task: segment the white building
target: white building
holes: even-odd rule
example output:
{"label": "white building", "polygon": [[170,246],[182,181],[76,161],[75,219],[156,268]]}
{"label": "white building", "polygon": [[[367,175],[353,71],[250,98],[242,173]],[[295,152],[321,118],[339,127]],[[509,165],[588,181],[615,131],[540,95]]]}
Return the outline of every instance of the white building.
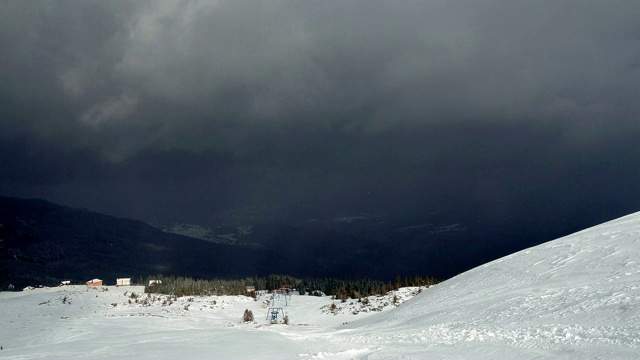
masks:
{"label": "white building", "polygon": [[131,284],[131,278],[117,278],[116,286],[130,286]]}

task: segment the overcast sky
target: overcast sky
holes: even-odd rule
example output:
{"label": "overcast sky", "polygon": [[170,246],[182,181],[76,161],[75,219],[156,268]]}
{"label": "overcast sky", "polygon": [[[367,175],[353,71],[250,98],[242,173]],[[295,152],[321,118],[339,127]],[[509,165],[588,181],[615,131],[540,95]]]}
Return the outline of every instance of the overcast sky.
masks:
{"label": "overcast sky", "polygon": [[0,195],[41,198],[116,215],[140,218],[171,217],[193,222],[226,221],[230,214],[280,221],[293,217],[326,218],[346,214],[369,214],[413,218],[435,211],[476,210],[483,221],[525,223],[532,218],[596,219],[640,210],[640,2],[636,1],[43,1],[4,0],[0,6]]}

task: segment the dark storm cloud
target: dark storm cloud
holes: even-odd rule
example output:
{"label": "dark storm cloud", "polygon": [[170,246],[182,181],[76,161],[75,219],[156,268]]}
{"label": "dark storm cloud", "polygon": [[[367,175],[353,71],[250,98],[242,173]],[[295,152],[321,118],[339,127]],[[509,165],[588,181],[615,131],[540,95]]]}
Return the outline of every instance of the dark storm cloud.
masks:
{"label": "dark storm cloud", "polygon": [[[113,159],[124,159],[139,150],[157,145],[195,148],[244,146],[254,132],[298,126],[305,128],[335,127],[343,131],[377,131],[406,126],[423,126],[445,121],[566,122],[576,138],[596,136],[602,127],[635,121],[639,108],[636,100],[640,75],[636,66],[640,52],[639,6],[633,1],[564,3],[552,1],[532,2],[489,1],[485,2],[324,2],[320,3],[235,1],[109,2],[64,1],[59,3],[10,1],[2,4],[2,48],[3,95],[11,100],[4,106],[22,108],[25,114],[3,117],[5,129],[17,128],[43,136],[67,139],[95,147]],[[10,115],[20,110],[8,109]]]}
{"label": "dark storm cloud", "polygon": [[[80,199],[100,210],[117,195],[141,207],[184,209],[191,204],[204,214],[226,209],[276,206],[353,211],[412,211],[417,208],[462,206],[464,201],[492,202],[496,214],[507,213],[577,175],[604,170],[609,155],[622,164],[614,169],[634,179],[638,155],[623,151],[639,130],[640,46],[640,6],[636,1],[584,2],[532,1],[325,1],[319,2],[259,1],[66,1],[52,2],[3,1],[0,5],[0,97],[0,138],[3,144],[3,192]],[[604,180],[579,180],[574,203]],[[131,215],[145,217],[127,205]]]}

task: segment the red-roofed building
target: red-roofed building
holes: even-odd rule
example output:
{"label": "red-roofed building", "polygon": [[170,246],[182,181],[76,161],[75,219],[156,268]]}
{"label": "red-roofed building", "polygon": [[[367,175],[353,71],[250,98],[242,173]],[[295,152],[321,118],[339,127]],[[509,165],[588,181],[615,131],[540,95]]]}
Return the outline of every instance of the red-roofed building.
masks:
{"label": "red-roofed building", "polygon": [[91,280],[86,282],[87,287],[88,286],[91,286],[96,287],[103,286],[103,281],[99,279],[93,279]]}

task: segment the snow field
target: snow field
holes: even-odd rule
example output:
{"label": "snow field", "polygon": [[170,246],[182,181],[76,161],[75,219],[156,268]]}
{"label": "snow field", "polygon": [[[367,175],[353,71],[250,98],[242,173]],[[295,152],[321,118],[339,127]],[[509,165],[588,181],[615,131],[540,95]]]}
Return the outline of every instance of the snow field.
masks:
{"label": "snow field", "polygon": [[[4,357],[11,359],[44,358],[126,358],[133,356],[147,358],[164,358],[178,351],[193,358],[210,358],[211,351],[215,349],[215,358],[286,358],[293,355],[288,352],[274,351],[281,346],[275,346],[272,355],[260,346],[247,348],[248,344],[235,340],[248,337],[253,342],[286,345],[287,349],[298,349],[295,356],[308,350],[294,341],[307,339],[327,327],[338,327],[354,319],[356,313],[361,318],[394,307],[391,293],[384,297],[371,297],[368,306],[353,300],[343,303],[324,297],[292,295],[287,307],[281,297],[273,305],[284,308],[291,321],[290,325],[272,324],[266,319],[270,295],[260,297],[257,301],[245,296],[176,297],[162,294],[143,294],[144,287],[116,287],[88,288],[84,286],[67,286],[55,288],[41,288],[16,293],[0,292],[1,314],[7,325],[0,330]],[[398,304],[418,293],[417,287],[397,290]],[[246,308],[254,313],[254,323],[243,323],[241,319]],[[334,311],[329,310],[331,303],[337,304]]]}
{"label": "snow field", "polygon": [[[640,212],[511,255],[476,268],[418,293],[418,288],[404,288],[396,292],[399,306],[392,305],[393,293],[383,297],[368,297],[369,304],[351,300],[344,303],[325,297],[293,296],[286,308],[282,300],[274,305],[285,308],[291,325],[267,323],[263,297],[258,301],[242,296],[223,296],[170,298],[165,295],[142,295],[143,287],[126,287],[88,290],[83,286],[38,289],[16,293],[0,293],[0,345],[4,347],[0,355],[8,359],[101,359],[152,359],[175,358],[208,359],[592,359],[640,359],[640,267],[636,259],[640,250]],[[253,311],[255,322],[241,323],[245,308]],[[138,294],[136,304],[130,292]]]}

